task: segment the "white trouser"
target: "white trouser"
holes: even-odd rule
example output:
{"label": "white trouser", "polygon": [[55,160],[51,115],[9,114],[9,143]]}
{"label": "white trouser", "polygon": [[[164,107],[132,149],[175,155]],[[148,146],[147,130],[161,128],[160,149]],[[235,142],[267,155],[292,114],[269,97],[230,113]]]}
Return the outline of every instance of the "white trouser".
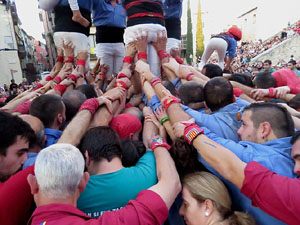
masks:
{"label": "white trouser", "polygon": [[109,65],[109,71],[107,72],[107,76],[112,75],[118,74],[122,67],[124,56],[125,58],[125,49],[124,44],[120,42],[121,43],[100,43],[96,44],[96,54],[97,58],[101,58],[100,59],[101,64],[105,64]]}
{"label": "white trouser", "polygon": [[202,56],[199,68],[201,71],[202,69],[214,51],[216,50],[218,55],[219,61],[218,59],[218,64],[221,68],[223,71],[224,67],[224,61],[226,52],[228,45],[226,41],[224,39],[220,38],[212,38],[208,43]]}
{"label": "white trouser", "polygon": [[[63,42],[66,44],[71,41],[74,48],[74,55],[77,56],[78,52],[81,51],[88,51],[90,54],[90,47],[89,40],[87,36],[81,33],[73,32],[55,32],[54,35],[54,41],[57,48],[62,48],[63,50]],[[86,69],[89,69],[90,55],[86,61]]]}
{"label": "white trouser", "polygon": [[168,38],[167,41],[166,51],[169,53],[170,53],[170,50],[173,49],[180,49],[181,41],[177,39],[173,38]]}
{"label": "white trouser", "polygon": [[155,48],[152,46],[151,42],[156,42],[157,40],[157,32],[159,32],[166,31],[165,27],[164,27],[159,24],[139,24],[137,25],[131,26],[126,28],[125,31],[124,36],[124,40],[126,45],[136,40],[136,33],[139,33],[139,30],[144,31],[148,31],[148,44],[147,48],[148,62],[150,66],[150,71],[151,69],[152,73],[159,77],[160,77],[161,71],[161,63]]}
{"label": "white trouser", "polygon": [[77,10],[79,10],[79,8],[77,0],[68,0],[70,7],[72,11]]}

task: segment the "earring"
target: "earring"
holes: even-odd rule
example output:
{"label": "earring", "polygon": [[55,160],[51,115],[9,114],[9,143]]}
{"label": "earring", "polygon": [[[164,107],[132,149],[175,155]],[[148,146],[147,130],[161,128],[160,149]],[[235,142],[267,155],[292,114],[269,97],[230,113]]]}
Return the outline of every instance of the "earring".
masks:
{"label": "earring", "polygon": [[205,211],[205,216],[209,216],[209,211]]}

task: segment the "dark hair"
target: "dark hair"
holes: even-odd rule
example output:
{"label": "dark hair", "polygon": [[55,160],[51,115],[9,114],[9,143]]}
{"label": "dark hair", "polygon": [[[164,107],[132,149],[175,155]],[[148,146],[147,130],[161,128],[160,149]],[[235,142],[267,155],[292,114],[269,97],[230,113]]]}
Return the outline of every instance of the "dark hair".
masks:
{"label": "dark hair", "polygon": [[297,63],[295,60],[291,59],[288,63],[290,63],[294,65],[298,64]]}
{"label": "dark hair", "polygon": [[210,78],[218,77],[222,77],[223,76],[223,72],[221,68],[217,65],[213,64],[207,64],[202,68],[205,69],[205,74],[203,74]]}
{"label": "dark hair", "polygon": [[87,99],[94,98],[98,97],[97,96],[96,92],[93,85],[89,84],[84,84],[79,86],[75,89],[81,92],[85,95]]}
{"label": "dark hair", "polygon": [[272,73],[266,72],[260,72],[262,73],[258,73],[255,78],[254,83],[257,88],[261,88],[265,89],[273,87],[276,87],[276,82],[275,78],[270,74]]}
{"label": "dark hair", "polygon": [[272,65],[272,61],[270,60],[265,60],[264,63],[269,63],[267,64]]}
{"label": "dark hair", "polygon": [[14,116],[8,113],[4,112],[0,112],[0,135],[1,139],[0,144],[0,155],[6,155],[6,152],[7,148],[15,143],[18,136],[19,136],[23,139],[24,139],[28,140],[29,144],[35,140],[35,136],[34,132],[28,123],[27,123],[17,116]]}
{"label": "dark hair", "polygon": [[128,167],[135,166],[139,159],[143,156],[146,151],[146,147],[144,145],[141,141],[135,141],[128,139],[124,139],[121,141],[122,145],[122,163],[124,167]]}
{"label": "dark hair", "polygon": [[51,127],[55,119],[58,114],[63,112],[63,103],[60,97],[53,95],[49,95],[45,94],[47,95],[42,95],[38,97],[33,100],[30,106],[29,113],[34,116],[35,116],[41,120],[46,128],[47,128]]}
{"label": "dark hair", "polygon": [[83,102],[87,99],[85,95],[81,92],[77,90],[69,90],[64,93],[62,97],[62,101],[63,101],[66,107],[66,119],[67,121],[71,121],[74,116],[75,116]]}
{"label": "dark hair", "polygon": [[179,96],[183,103],[183,104],[187,105],[191,103],[194,103],[203,102],[204,100],[203,86],[199,83],[191,81],[188,82],[184,83],[183,83],[180,88],[179,91]]}
{"label": "dark hair", "polygon": [[230,82],[229,81],[222,77],[216,77],[208,81],[204,87],[204,98],[207,105],[212,111],[215,111],[229,104],[233,103],[233,88]]}
{"label": "dark hair", "polygon": [[86,133],[80,143],[79,148],[82,152],[88,151],[89,157],[92,159],[90,160],[99,161],[104,158],[110,162],[113,158],[117,157],[121,158],[122,151],[121,146],[121,142],[119,137],[117,133],[111,128],[107,126],[101,126],[90,129],[87,133]]}
{"label": "dark hair", "polygon": [[261,123],[266,122],[270,123],[272,129],[277,138],[281,138],[291,136],[295,133],[294,128],[294,123],[292,118],[290,114],[285,107],[282,106],[275,103],[271,103],[263,102],[261,103],[253,103],[248,106],[244,107],[244,112],[248,110],[250,110],[252,113],[251,119],[255,128],[258,128]]}
{"label": "dark hair", "polygon": [[168,90],[170,91],[173,96],[178,96],[178,92],[173,83],[169,81],[162,81],[162,85]]}
{"label": "dark hair", "polygon": [[173,159],[175,163],[176,168],[181,179],[186,175],[197,171],[207,171],[207,170],[198,160],[198,155],[197,151],[193,146],[188,144],[184,138],[178,138],[180,139],[176,139],[172,146],[170,150],[170,154]]}
{"label": "dark hair", "polygon": [[17,97],[17,94],[12,94],[10,95],[5,99],[5,103],[8,103],[9,102],[16,97]]}
{"label": "dark hair", "polygon": [[289,101],[288,104],[289,106],[295,109],[299,109],[300,107],[300,94],[297,94],[294,98]]}
{"label": "dark hair", "polygon": [[252,79],[251,79],[250,75],[241,73],[235,73],[231,75],[229,79],[231,81],[235,81],[242,84],[247,86],[249,87],[253,87]]}
{"label": "dark hair", "polygon": [[300,137],[300,132],[298,129],[297,133],[296,131],[291,140],[291,144],[294,144]]}

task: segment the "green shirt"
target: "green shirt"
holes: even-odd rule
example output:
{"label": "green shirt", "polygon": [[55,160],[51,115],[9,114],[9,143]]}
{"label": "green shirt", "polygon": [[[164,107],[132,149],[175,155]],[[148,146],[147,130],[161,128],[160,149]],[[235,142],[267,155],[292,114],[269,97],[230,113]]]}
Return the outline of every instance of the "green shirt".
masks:
{"label": "green shirt", "polygon": [[97,175],[92,175],[85,189],[80,196],[77,203],[77,207],[91,217],[99,217],[106,211],[114,211],[119,209],[126,205],[131,200],[135,199],[139,192],[152,186],[157,183],[156,169],[155,158],[152,152],[148,151],[142,156],[134,167],[124,168],[118,171],[112,173]]}

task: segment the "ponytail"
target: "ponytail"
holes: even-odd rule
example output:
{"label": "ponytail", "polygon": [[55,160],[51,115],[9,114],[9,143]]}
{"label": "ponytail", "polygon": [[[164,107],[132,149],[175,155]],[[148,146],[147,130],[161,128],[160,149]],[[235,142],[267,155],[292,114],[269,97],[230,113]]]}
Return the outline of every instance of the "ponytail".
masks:
{"label": "ponytail", "polygon": [[256,223],[253,217],[247,213],[240,212],[238,211],[234,211],[229,215],[228,220],[230,225],[255,225]]}

